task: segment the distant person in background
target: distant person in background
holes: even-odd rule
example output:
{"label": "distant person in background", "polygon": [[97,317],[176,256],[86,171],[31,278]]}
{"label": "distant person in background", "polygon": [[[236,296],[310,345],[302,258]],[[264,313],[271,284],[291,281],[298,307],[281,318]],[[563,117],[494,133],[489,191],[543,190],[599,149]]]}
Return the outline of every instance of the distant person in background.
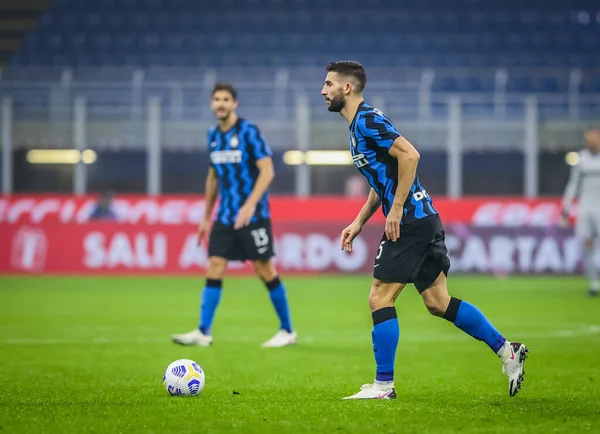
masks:
{"label": "distant person in background", "polygon": [[598,275],[594,262],[594,242],[600,238],[600,129],[594,128],[586,131],[584,135],[586,148],[579,152],[578,162],[571,170],[570,177],[565,190],[562,203],[562,212],[561,225],[567,225],[569,216],[574,199],[579,196],[579,208],[575,231],[577,238],[584,244],[583,255],[584,261],[589,281],[589,288],[588,295],[593,296],[598,296],[600,287],[598,280]]}
{"label": "distant person in background", "polygon": [[[268,194],[267,190],[273,179],[274,173],[271,150],[259,128],[250,121],[240,118],[236,115],[237,101],[237,92],[230,83],[217,83],[213,88],[211,106],[219,123],[208,132],[210,164],[205,185],[206,208],[204,218],[198,228],[198,244],[209,235],[208,250],[209,262],[206,277],[206,283],[202,293],[199,326],[190,332],[171,336],[174,342],[183,345],[207,346],[212,344],[212,327],[215,313],[221,298],[223,277],[229,260],[252,261],[256,274],[264,283],[280,322],[279,331],[270,339],[262,344],[263,347],[282,347],[296,343],[297,335],[292,326],[285,286],[280,279],[271,259],[274,255]],[[218,194],[220,198],[219,208],[211,228],[211,216]]]}
{"label": "distant person in background", "polygon": [[114,197],[114,193],[112,190],[108,190],[102,193],[97,202],[89,217],[90,220],[117,220],[117,216],[112,206],[112,202]]}

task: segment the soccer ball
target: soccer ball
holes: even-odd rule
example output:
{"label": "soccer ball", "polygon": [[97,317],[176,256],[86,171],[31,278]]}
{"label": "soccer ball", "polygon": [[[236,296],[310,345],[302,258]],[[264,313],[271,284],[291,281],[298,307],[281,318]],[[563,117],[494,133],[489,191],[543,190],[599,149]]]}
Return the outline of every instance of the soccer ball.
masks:
{"label": "soccer ball", "polygon": [[173,396],[196,396],[200,394],[204,388],[205,384],[205,374],[203,370],[195,361],[187,359],[182,359],[172,362],[166,369],[163,376],[163,384],[169,394]]}

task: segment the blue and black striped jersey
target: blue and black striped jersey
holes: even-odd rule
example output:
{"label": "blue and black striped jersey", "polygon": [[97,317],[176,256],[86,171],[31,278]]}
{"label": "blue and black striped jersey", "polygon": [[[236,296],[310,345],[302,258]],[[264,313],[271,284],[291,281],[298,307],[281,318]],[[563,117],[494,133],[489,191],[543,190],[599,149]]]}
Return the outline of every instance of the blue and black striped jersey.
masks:
{"label": "blue and black striped jersey", "polygon": [[[387,217],[393,203],[398,182],[398,167],[397,160],[389,154],[389,150],[396,138],[401,136],[391,121],[378,109],[374,108],[363,102],[358,108],[357,112],[350,126],[350,147],[354,164],[368,181],[370,185],[377,193],[381,201],[383,214]],[[415,176],[410,192],[404,204],[404,216],[401,221],[402,224],[437,214],[430,197],[420,183],[419,177]]]}
{"label": "blue and black striped jersey", "polygon": [[[220,202],[215,220],[227,225],[233,225],[240,209],[250,195],[259,174],[256,162],[263,158],[272,156],[272,152],[262,133],[256,125],[249,121],[241,118],[228,132],[222,132],[217,125],[208,131],[208,142],[210,158],[210,165],[215,171],[218,179]],[[268,193],[266,192],[258,202],[252,222],[270,218],[269,202]]]}

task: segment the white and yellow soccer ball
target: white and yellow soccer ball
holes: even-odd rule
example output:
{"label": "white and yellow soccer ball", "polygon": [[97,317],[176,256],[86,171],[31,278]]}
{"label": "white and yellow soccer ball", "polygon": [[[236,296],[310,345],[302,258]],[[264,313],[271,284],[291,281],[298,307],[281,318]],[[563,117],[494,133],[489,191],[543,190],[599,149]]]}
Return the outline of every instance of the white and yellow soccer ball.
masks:
{"label": "white and yellow soccer ball", "polygon": [[200,394],[204,388],[205,384],[205,373],[198,363],[192,360],[186,359],[180,359],[171,363],[166,369],[163,376],[163,384],[169,394],[173,396],[196,396]]}

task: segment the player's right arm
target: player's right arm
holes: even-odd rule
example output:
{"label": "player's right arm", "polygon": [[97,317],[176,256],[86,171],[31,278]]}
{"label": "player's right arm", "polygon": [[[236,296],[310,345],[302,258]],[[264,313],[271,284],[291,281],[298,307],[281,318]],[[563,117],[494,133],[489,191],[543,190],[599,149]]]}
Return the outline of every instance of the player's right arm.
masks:
{"label": "player's right arm", "polygon": [[573,166],[570,173],[570,176],[563,195],[562,205],[561,224],[565,226],[568,221],[568,217],[570,213],[573,201],[578,196],[580,187],[581,179],[581,172],[580,165],[578,164]]}
{"label": "player's right arm", "polygon": [[341,245],[341,249],[350,252],[352,251],[352,242],[361,231],[364,225],[380,207],[381,202],[375,190],[372,187],[371,189],[366,202],[353,222],[343,230],[340,239]]}
{"label": "player's right arm", "polygon": [[368,221],[379,208],[381,204],[381,202],[375,190],[371,188],[366,202],[361,209],[355,220],[361,227]]}
{"label": "player's right arm", "polygon": [[211,166],[208,171],[207,177],[205,183],[205,210],[204,217],[199,226],[198,233],[198,244],[202,243],[202,240],[207,234],[210,227],[211,217],[218,194],[218,180],[215,169]]}

